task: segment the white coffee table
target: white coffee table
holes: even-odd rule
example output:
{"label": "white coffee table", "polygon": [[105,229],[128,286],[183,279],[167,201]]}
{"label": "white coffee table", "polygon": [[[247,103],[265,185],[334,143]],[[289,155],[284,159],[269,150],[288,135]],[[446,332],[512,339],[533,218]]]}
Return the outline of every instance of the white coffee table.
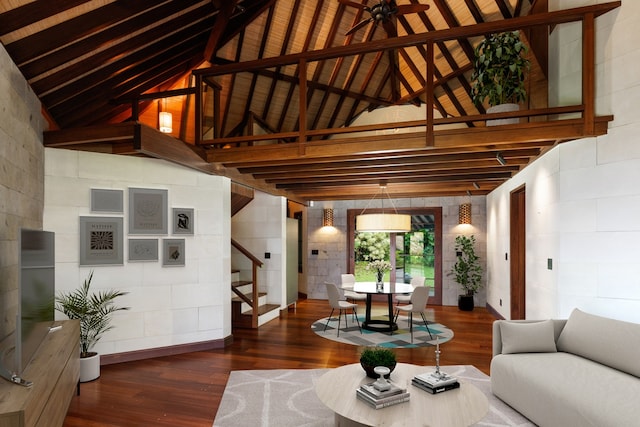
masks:
{"label": "white coffee table", "polygon": [[[408,389],[411,395],[408,402],[376,410],[357,399],[355,390],[363,384],[374,380],[367,377],[360,364],[352,364],[333,369],[321,377],[316,385],[316,392],[320,400],[336,414],[335,426],[400,426],[413,427],[422,426],[449,427],[468,426],[477,422],[485,416],[489,407],[487,397],[476,387],[461,380],[460,388],[432,395],[412,385],[411,380],[415,375],[434,371],[434,367],[412,365],[399,363],[391,374],[391,381]],[[446,373],[446,367],[441,369]]]}

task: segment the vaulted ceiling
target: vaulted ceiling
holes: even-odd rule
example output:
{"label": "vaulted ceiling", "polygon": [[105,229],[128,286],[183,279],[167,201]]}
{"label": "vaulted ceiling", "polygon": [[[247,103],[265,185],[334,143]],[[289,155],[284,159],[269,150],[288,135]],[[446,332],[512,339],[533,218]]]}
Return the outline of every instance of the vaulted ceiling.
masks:
{"label": "vaulted ceiling", "polygon": [[[606,117],[585,133],[584,128],[569,130],[539,124],[540,113],[498,131],[488,131],[483,119],[484,107],[474,107],[468,94],[473,49],[483,34],[465,31],[475,24],[484,24],[487,33],[498,28],[486,23],[511,22],[547,12],[547,0],[396,0],[250,0],[3,0],[0,4],[0,40],[41,101],[51,129],[44,137],[47,146],[121,154],[163,157],[211,173],[227,175],[237,182],[300,201],[331,199],[369,198],[383,181],[392,197],[416,197],[488,193],[555,144],[582,136],[606,132]],[[533,65],[528,84],[532,96],[524,109],[546,108],[546,37],[552,26],[537,31],[528,26],[524,33]],[[215,114],[198,129],[194,118],[197,80],[202,79],[215,89]],[[170,136],[155,131],[159,110],[172,111],[174,120]],[[441,134],[423,126],[433,122],[433,113],[441,125],[457,125]],[[379,112],[388,124],[379,126],[370,121]],[[340,134],[356,127],[369,133]],[[495,161],[499,152],[507,164]],[[602,6],[595,14],[607,12]]]}

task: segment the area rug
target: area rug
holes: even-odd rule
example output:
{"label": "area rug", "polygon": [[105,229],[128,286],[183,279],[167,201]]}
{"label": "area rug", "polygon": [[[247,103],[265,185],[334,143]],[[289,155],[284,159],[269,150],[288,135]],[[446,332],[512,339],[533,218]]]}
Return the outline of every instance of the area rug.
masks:
{"label": "area rug", "polygon": [[[257,370],[231,371],[213,426],[217,427],[276,426],[317,427],[334,426],[334,413],[319,400],[315,392],[316,381],[329,369],[301,369],[285,370]],[[442,367],[443,371],[476,386],[487,396],[489,404],[489,413],[475,426],[510,427],[536,426],[493,395],[490,390],[490,378],[473,366],[454,365]]]}
{"label": "area rug", "polygon": [[[337,334],[338,316],[331,317],[325,332],[325,326],[328,318],[320,319],[313,323],[311,328],[318,336],[338,342],[360,346],[377,346],[391,348],[412,348],[430,346],[435,346],[437,342],[442,344],[452,339],[454,335],[453,331],[442,324],[427,322],[431,337],[420,316],[414,316],[413,323],[413,343],[412,341],[407,316],[399,316],[397,320],[398,329],[391,334],[362,329],[362,335],[352,315],[347,315],[347,327],[343,315],[340,326],[340,335]],[[388,319],[388,315],[374,313],[371,319]],[[364,321],[365,315],[358,315],[360,325]]]}

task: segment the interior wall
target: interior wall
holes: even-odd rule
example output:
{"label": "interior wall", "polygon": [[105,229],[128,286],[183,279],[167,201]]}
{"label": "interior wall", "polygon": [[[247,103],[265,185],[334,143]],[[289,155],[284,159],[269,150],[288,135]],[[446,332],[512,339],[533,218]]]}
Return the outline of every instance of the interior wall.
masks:
{"label": "interior wall", "polygon": [[[44,207],[44,149],[42,143],[42,134],[45,124],[42,116],[40,103],[22,75],[8,55],[4,48],[0,43],[0,143],[0,363],[8,364],[5,355],[11,360],[11,356],[5,353],[15,345],[14,336],[18,306],[18,257],[19,251],[18,240],[20,228],[42,229],[42,215]],[[15,366],[6,366],[11,370],[15,370]]]}
{"label": "interior wall", "polygon": [[[308,245],[306,254],[307,258],[307,283],[308,297],[314,299],[327,299],[324,282],[341,283],[341,274],[347,272],[347,209],[379,208],[383,207],[380,199],[373,200],[362,200],[314,202],[314,206],[307,209],[307,225]],[[459,235],[474,235],[476,239],[476,252],[480,258],[484,271],[486,256],[486,209],[484,196],[458,197],[391,199],[396,207],[441,207],[443,218],[443,263],[443,305],[457,306],[460,286],[448,275],[456,261],[455,238]],[[458,225],[458,205],[470,201],[472,205],[472,225]],[[334,208],[334,227],[322,227],[322,216],[324,208]],[[476,306],[484,306],[486,300],[484,288],[476,295],[475,302]],[[386,200],[386,207],[390,206]],[[317,254],[312,253],[317,249]]]}
{"label": "interior wall", "polygon": [[[640,267],[637,262],[640,231],[640,149],[636,138],[640,130],[640,75],[634,71],[640,64],[640,49],[634,36],[640,20],[640,2],[627,2],[614,11],[596,18],[596,110],[598,115],[613,114],[615,118],[605,136],[580,140],[560,145],[535,162],[487,197],[489,278],[488,302],[505,317],[509,317],[508,290],[509,274],[503,254],[509,250],[508,232],[508,194],[514,188],[525,183],[527,189],[527,237],[526,241],[527,259],[527,318],[567,317],[575,307],[597,314],[640,323]],[[550,61],[556,68],[553,75],[566,79],[580,70],[575,55],[570,62],[563,55],[569,45],[575,50],[575,28],[569,28],[567,35],[561,31],[553,33],[550,48]],[[582,6],[586,2],[554,1],[549,4],[554,9]],[[566,98],[557,96],[559,105],[570,100],[572,91],[566,91]],[[553,270],[547,268],[547,258],[553,259]],[[498,303],[501,297],[505,303],[501,308]]]}
{"label": "interior wall", "polygon": [[[256,190],[252,201],[232,217],[231,221],[232,237],[264,263],[262,267],[257,270],[259,291],[267,293],[267,301],[271,304],[279,304],[283,309],[286,305],[286,276],[286,222],[287,202],[284,198],[267,194]],[[244,280],[250,280],[250,266],[244,257],[234,257],[232,269],[240,269]],[[269,259],[264,255],[269,254]]]}
{"label": "interior wall", "polygon": [[[95,348],[101,355],[224,339],[231,334],[230,291],[230,181],[223,177],[208,175],[162,160],[55,149],[47,149],[45,159],[45,199],[44,222],[45,229],[56,232],[56,291],[65,291],[77,288],[93,269],[92,289],[115,288],[129,293],[120,298],[117,304],[132,307],[129,311],[115,313],[113,330],[109,331]],[[194,235],[175,235],[170,226],[167,235],[128,235],[128,191],[130,187],[142,188],[167,189],[169,214],[174,207],[195,209]],[[79,216],[109,216],[122,217],[124,224],[124,265],[79,267]],[[124,190],[124,214],[97,214],[90,211],[90,192],[92,188]],[[156,238],[159,242],[159,261],[129,262],[127,238]],[[185,266],[162,267],[161,241],[166,238],[185,238]]]}

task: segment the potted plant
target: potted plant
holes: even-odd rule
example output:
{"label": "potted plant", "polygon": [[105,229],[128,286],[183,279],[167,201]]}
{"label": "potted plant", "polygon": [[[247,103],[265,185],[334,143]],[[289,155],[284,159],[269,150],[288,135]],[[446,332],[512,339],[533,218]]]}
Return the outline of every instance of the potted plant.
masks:
{"label": "potted plant", "polygon": [[383,284],[383,280],[385,272],[391,270],[392,266],[391,266],[390,262],[383,260],[373,260],[367,264],[366,269],[368,270],[372,270],[376,272],[376,283],[378,291],[382,291]]}
{"label": "potted plant", "polygon": [[93,380],[100,376],[100,355],[92,350],[95,345],[101,338],[104,333],[113,328],[111,322],[113,313],[120,310],[128,310],[130,307],[119,307],[113,304],[116,298],[128,293],[115,290],[107,290],[94,293],[90,293],[90,288],[93,272],[92,270],[79,289],[68,292],[62,292],[57,295],[55,308],[72,320],[76,319],[80,320],[80,362],[81,366],[80,381],[85,382]]}
{"label": "potted plant", "polygon": [[[489,113],[494,112],[515,111],[519,110],[518,103],[526,100],[525,75],[530,67],[530,62],[525,56],[528,50],[526,45],[521,40],[518,31],[493,34],[488,36],[478,44],[474,50],[475,54],[470,96],[475,105],[480,106],[487,100],[490,107],[487,111]],[[504,121],[488,121],[486,125],[506,124],[508,120],[518,122],[518,119],[501,119]]]}
{"label": "potted plant", "polygon": [[394,369],[396,365],[396,356],[392,349],[380,347],[365,347],[360,354],[360,364],[365,371],[368,377],[377,379],[379,375],[374,372],[375,367],[382,366],[389,368],[390,372],[385,378],[389,378],[390,374]]}
{"label": "potted plant", "polygon": [[461,287],[464,293],[459,296],[458,305],[460,310],[467,311],[473,310],[474,306],[474,296],[477,291],[482,288],[482,268],[479,262],[479,258],[475,253],[475,237],[472,235],[468,237],[461,235],[456,237],[455,242],[455,250],[457,255],[457,259],[449,275],[453,275],[456,281]]}

